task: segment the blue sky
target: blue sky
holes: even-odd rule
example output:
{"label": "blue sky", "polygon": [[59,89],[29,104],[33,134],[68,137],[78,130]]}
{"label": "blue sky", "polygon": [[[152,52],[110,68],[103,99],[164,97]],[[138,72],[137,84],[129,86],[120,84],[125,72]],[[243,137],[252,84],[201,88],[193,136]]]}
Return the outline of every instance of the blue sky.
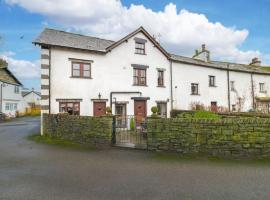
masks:
{"label": "blue sky", "polygon": [[[211,40],[205,39],[209,44],[210,48],[214,50],[213,53],[215,59],[226,59],[234,61],[248,62],[250,56],[259,56],[265,64],[269,64],[270,58],[270,22],[270,0],[261,0],[257,1],[251,0],[206,0],[202,1],[194,0],[184,0],[170,1],[162,0],[158,1],[154,0],[122,0],[120,3],[115,0],[109,0],[112,4],[108,4],[109,10],[104,10],[102,3],[97,3],[99,0],[94,1],[90,0],[80,0],[82,7],[89,6],[96,4],[95,9],[91,15],[79,16],[66,13],[66,10],[61,10],[61,6],[53,12],[45,9],[46,5],[44,0],[35,1],[23,0],[1,0],[0,5],[0,35],[4,38],[0,46],[0,55],[5,56],[11,64],[10,68],[16,74],[26,87],[39,89],[39,78],[37,69],[39,56],[39,48],[34,46],[31,42],[42,30],[46,26],[65,30],[69,30],[87,34],[102,36],[114,39],[118,39],[126,33],[133,29],[138,25],[144,25],[152,33],[157,33],[165,27],[169,30],[161,33],[161,42],[170,52],[191,56],[193,49],[204,40],[196,38],[200,36],[200,31],[196,32],[201,22],[204,29],[205,37],[211,33],[216,34],[225,30],[218,25],[212,26],[218,21],[227,31],[223,41],[222,34]],[[153,16],[158,20],[166,18],[182,20],[181,23],[171,22],[172,26],[184,23],[185,19],[194,18],[190,23],[197,22],[195,28],[188,24],[188,29],[185,25],[178,28],[179,33],[184,32],[188,33],[183,35],[189,35],[187,29],[191,31],[191,38],[187,38],[183,37],[179,34],[179,41],[177,35],[173,35],[173,27],[169,27],[167,22],[158,24],[152,23],[151,19],[140,20],[141,11],[146,16]],[[133,16],[130,20],[132,25],[124,21],[118,16],[118,12],[126,13],[129,16]],[[120,21],[120,25],[115,26],[115,35],[108,31],[106,20],[111,20],[109,27],[112,27]],[[173,10],[174,5],[177,10],[177,16],[170,16],[170,12],[163,10],[172,3],[169,10]],[[189,12],[185,14],[178,14],[183,8]],[[101,22],[99,15],[100,12],[106,17]],[[56,0],[51,3],[58,2],[59,5],[63,4],[63,0]],[[205,22],[202,16],[198,14],[202,14],[210,22]],[[131,4],[144,6],[131,8]],[[223,45],[227,52],[221,51]],[[136,20],[136,13],[138,13],[138,23]],[[159,12],[165,16],[160,17]],[[168,39],[169,36],[175,39]],[[68,21],[64,18],[68,16]],[[34,2],[38,5],[33,6]]]}

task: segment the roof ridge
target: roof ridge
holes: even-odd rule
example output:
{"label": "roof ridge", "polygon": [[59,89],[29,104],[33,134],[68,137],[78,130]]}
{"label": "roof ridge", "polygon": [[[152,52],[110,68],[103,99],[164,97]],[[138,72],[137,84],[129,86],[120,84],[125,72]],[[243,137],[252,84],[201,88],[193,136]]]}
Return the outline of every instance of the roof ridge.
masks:
{"label": "roof ridge", "polygon": [[86,37],[94,38],[97,39],[106,41],[115,42],[115,41],[107,39],[94,36],[86,35],[78,33],[70,32],[62,30],[51,28],[47,28],[46,26],[45,30],[48,29],[46,30],[51,30],[61,32],[70,34],[75,35]]}

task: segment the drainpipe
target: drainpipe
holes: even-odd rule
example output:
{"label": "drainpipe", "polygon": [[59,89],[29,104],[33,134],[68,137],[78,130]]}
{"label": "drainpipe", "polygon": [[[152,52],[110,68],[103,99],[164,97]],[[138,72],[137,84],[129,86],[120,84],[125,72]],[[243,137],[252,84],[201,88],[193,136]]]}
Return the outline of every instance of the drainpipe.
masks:
{"label": "drainpipe", "polygon": [[229,67],[230,67],[228,63],[227,68],[227,83],[228,97],[228,104],[229,112],[231,112],[231,103],[230,98],[231,100],[230,95],[230,74]]}
{"label": "drainpipe", "polygon": [[49,114],[51,114],[51,49],[49,46]]}
{"label": "drainpipe", "polygon": [[2,112],[3,102],[3,83],[1,83],[1,87],[0,96],[1,105],[0,110],[0,114]]}
{"label": "drainpipe", "polygon": [[171,111],[173,108],[173,86],[172,71],[172,60],[170,60],[170,94],[171,102],[170,100],[171,104]]}
{"label": "drainpipe", "polygon": [[252,99],[252,108],[255,109],[255,100],[254,87],[253,73],[251,73],[251,85]]}
{"label": "drainpipe", "polygon": [[142,93],[138,91],[132,92],[134,91],[123,91],[125,92],[121,91],[123,92],[119,91],[114,91],[116,92],[110,92],[110,106],[112,109],[112,100],[113,94],[138,94],[142,95]]}

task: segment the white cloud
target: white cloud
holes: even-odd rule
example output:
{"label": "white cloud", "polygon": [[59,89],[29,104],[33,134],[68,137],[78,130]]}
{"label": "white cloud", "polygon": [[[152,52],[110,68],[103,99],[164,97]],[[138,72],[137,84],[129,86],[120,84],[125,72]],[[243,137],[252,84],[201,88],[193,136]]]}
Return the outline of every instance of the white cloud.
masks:
{"label": "white cloud", "polygon": [[25,60],[19,60],[12,57],[16,54],[14,52],[10,52],[10,51],[8,52],[4,52],[0,53],[0,57],[8,62],[8,69],[12,71],[16,77],[26,79],[39,78],[40,76],[40,66],[39,61],[35,61],[33,62]]}
{"label": "white cloud", "polygon": [[161,35],[160,40],[161,44],[170,52],[191,56],[196,48],[205,43],[211,51],[214,58],[248,63],[254,57],[263,57],[259,51],[242,51],[239,49],[248,36],[249,33],[247,29],[239,30],[234,27],[226,27],[218,22],[210,22],[205,15],[190,12],[184,9],[178,12],[175,4],[171,3],[165,6],[164,10],[156,12],[141,5],[132,5],[128,7],[123,6],[120,0],[35,0],[35,4],[32,0],[4,0],[11,5],[18,5],[34,13],[38,13],[48,17],[48,19],[58,23],[69,29],[71,28],[86,33],[106,37],[112,39],[118,39],[142,25],[151,33],[157,35]]}

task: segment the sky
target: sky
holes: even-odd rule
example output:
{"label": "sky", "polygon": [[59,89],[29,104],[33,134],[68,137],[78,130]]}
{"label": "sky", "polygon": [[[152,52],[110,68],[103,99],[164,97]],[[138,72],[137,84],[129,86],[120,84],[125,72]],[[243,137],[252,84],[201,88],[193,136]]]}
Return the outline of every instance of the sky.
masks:
{"label": "sky", "polygon": [[140,26],[142,26],[159,40],[161,44],[168,52],[192,57],[194,50],[198,48],[204,43],[211,52],[211,59],[243,63],[248,64],[253,57],[259,57],[264,65],[270,65],[270,0],[205,0],[203,1],[195,0],[117,0],[7,0],[0,0],[0,34],[1,38],[0,45],[0,57],[6,59],[9,64],[9,68],[21,81],[25,87],[39,89],[40,85],[40,69],[39,65],[40,53],[39,46],[35,46],[31,43],[45,27],[47,27],[115,40],[119,39]]}

